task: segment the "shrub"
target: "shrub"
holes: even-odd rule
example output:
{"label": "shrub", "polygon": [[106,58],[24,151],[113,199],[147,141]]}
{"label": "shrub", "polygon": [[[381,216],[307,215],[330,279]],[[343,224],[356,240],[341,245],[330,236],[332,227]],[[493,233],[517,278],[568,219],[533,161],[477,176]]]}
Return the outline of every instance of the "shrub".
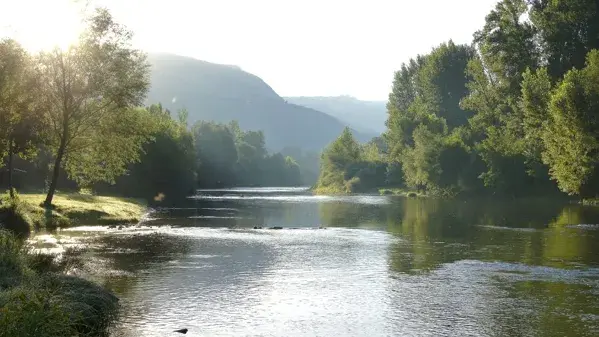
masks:
{"label": "shrub", "polygon": [[104,288],[94,283],[78,277],[56,274],[47,274],[47,276],[40,279],[43,285],[53,291],[70,314],[69,320],[71,325],[81,334],[88,335],[99,336],[106,333],[111,324],[116,319],[118,306],[118,298]]}
{"label": "shrub", "polygon": [[74,327],[70,322],[68,308],[64,306],[65,303],[58,297],[47,290],[28,286],[14,288],[10,290],[0,293],[0,337],[61,336],[76,336],[77,332]]}
{"label": "shrub", "polygon": [[17,193],[14,198],[10,198],[7,194],[0,196],[0,223],[2,227],[20,235],[29,235],[33,227],[34,229],[35,224],[27,209],[27,205],[20,200],[20,199]]}
{"label": "shrub", "polygon": [[9,231],[0,230],[0,337],[59,336],[102,336],[107,334],[109,325],[115,320],[118,307],[118,299],[112,293],[100,286],[81,278],[64,275],[63,273],[81,265],[80,255],[85,251],[77,249],[68,249],[60,259],[53,255],[29,252],[21,239]]}
{"label": "shrub", "polygon": [[16,237],[13,233],[5,230],[0,230],[0,291],[7,288],[20,284],[27,275],[28,271],[25,263],[23,245],[22,241]]}
{"label": "shrub", "polygon": [[361,185],[361,179],[358,177],[354,177],[346,181],[345,182],[345,187],[346,193],[355,193],[360,191]]}

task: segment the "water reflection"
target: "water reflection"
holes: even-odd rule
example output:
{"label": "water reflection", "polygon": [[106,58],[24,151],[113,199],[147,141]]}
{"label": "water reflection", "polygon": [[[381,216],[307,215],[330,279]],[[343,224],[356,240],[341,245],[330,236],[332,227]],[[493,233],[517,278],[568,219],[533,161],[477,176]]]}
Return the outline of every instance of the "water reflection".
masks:
{"label": "water reflection", "polygon": [[[369,196],[318,198],[300,190],[243,190],[205,191],[176,208],[159,209],[142,227],[121,230],[66,232],[92,243],[95,269],[106,271],[100,279],[121,297],[124,311],[114,336],[164,336],[176,328],[187,327],[191,336],[447,336],[595,336],[599,334],[599,246],[595,244],[599,238],[599,209],[540,200],[512,201],[480,200],[459,201]],[[283,230],[253,230],[254,226],[266,227],[281,226]]]}

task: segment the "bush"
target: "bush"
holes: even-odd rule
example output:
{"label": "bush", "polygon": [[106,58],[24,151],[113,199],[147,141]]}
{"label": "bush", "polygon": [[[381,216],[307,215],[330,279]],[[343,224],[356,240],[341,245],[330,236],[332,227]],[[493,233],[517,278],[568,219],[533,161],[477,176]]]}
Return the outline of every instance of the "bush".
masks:
{"label": "bush", "polygon": [[69,311],[62,300],[47,290],[28,286],[24,286],[11,289],[0,294],[0,337],[27,337],[38,336],[42,337],[59,336],[76,336],[77,332],[75,328],[70,322]]}
{"label": "bush", "polygon": [[361,181],[359,177],[354,177],[346,181],[345,182],[345,187],[346,193],[355,193],[360,191],[361,185]]}
{"label": "bush", "polygon": [[8,231],[4,230],[0,230],[0,291],[17,285],[21,283],[27,275],[28,270],[27,270],[22,241],[18,239],[15,235]]}
{"label": "bush", "polygon": [[55,255],[31,253],[25,247],[22,240],[9,231],[0,230],[0,337],[41,336],[102,336],[106,334],[109,326],[116,318],[118,299],[109,291],[87,280],[61,274],[81,265],[80,255],[85,251],[75,249],[67,250],[59,260]]}
{"label": "bush", "polygon": [[32,228],[36,225],[27,209],[27,205],[20,200],[18,193],[14,198],[10,198],[7,194],[0,196],[0,223],[2,227],[20,235],[29,235]]}
{"label": "bush", "polygon": [[111,324],[116,318],[118,306],[118,298],[102,287],[84,279],[72,276],[57,274],[48,274],[40,279],[41,285],[46,287],[56,294],[69,314],[69,323],[75,330],[84,335],[100,336],[106,333]]}

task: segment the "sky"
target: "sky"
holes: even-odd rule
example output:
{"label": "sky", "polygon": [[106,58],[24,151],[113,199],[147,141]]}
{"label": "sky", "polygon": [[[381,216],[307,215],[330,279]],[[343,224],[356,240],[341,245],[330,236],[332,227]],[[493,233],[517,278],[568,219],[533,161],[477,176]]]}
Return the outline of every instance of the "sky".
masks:
{"label": "sky", "polygon": [[235,65],[260,77],[282,96],[327,96],[348,95],[367,100],[386,100],[390,90],[394,72],[406,61],[450,39],[457,43],[470,43],[474,32],[483,26],[485,17],[495,5],[498,0],[52,0],[0,0],[0,36],[14,37],[30,50],[48,49],[56,45],[64,47],[73,42],[80,31],[82,13],[97,5],[107,7],[116,19],[134,32],[135,47],[151,52],[166,52],[192,57],[210,62]]}

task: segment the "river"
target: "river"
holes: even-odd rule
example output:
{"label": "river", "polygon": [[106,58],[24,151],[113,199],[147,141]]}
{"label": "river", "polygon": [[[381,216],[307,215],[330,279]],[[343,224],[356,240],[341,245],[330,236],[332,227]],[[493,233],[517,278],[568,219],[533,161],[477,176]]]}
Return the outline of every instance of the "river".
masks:
{"label": "river", "polygon": [[[305,189],[283,188],[204,190],[177,208],[159,209],[139,226],[120,230],[101,227],[83,227],[60,231],[52,237],[40,236],[51,249],[84,243],[90,247],[87,267],[98,281],[116,292],[122,301],[121,318],[112,336],[175,336],[174,329],[188,328],[187,336],[583,336],[599,336],[599,208],[541,200],[502,201],[481,199],[469,201],[422,199],[379,196],[312,197]],[[277,226],[283,230],[253,228]]]}

